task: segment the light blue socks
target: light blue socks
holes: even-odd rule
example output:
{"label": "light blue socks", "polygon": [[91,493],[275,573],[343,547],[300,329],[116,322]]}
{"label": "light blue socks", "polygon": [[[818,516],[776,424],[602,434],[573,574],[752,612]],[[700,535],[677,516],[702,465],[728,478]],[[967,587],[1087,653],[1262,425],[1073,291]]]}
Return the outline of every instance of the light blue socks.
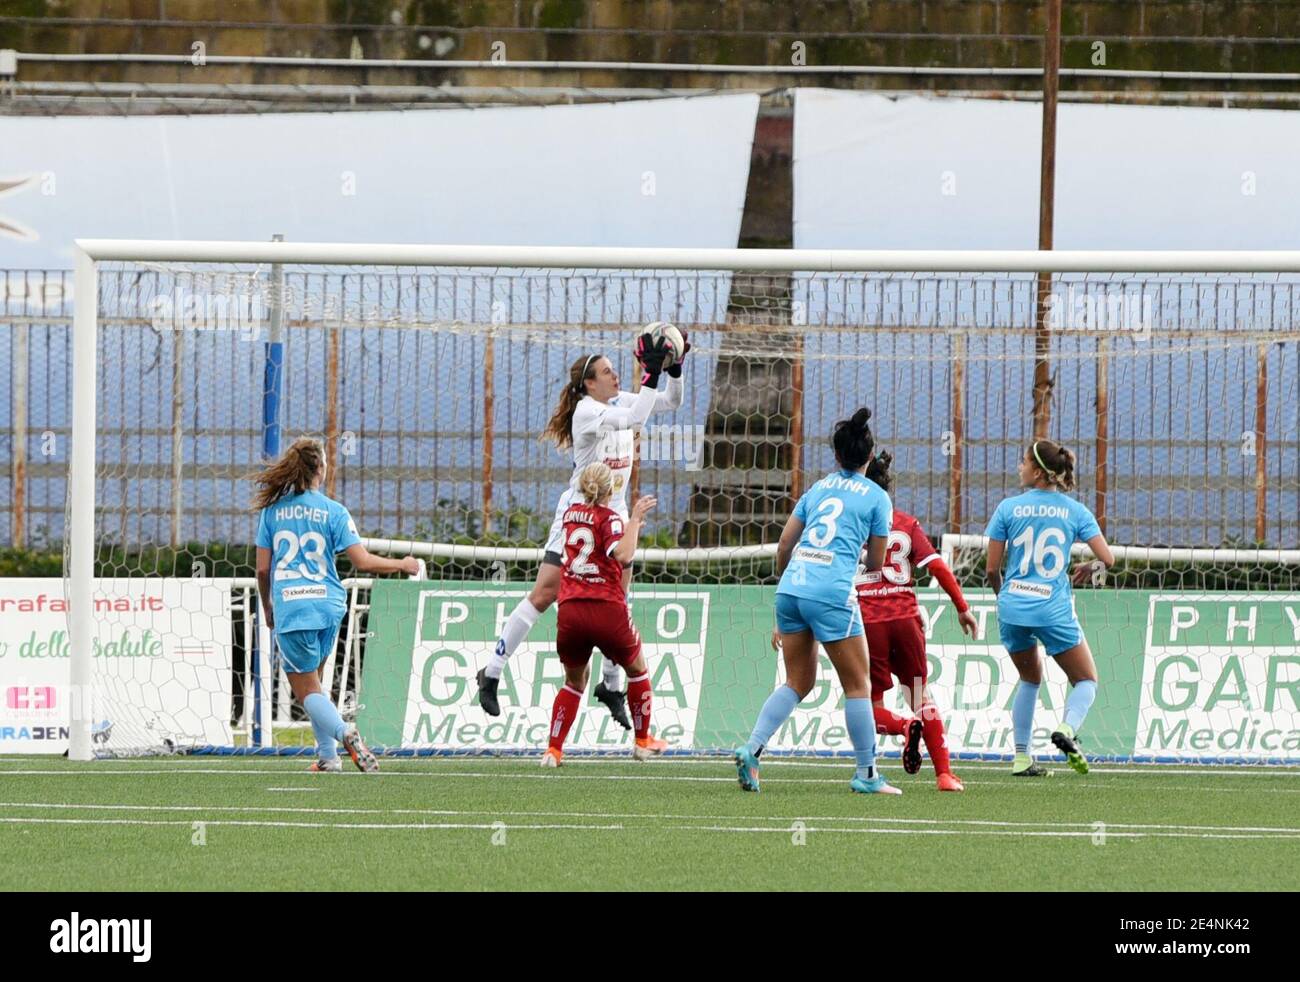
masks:
{"label": "light blue socks", "polygon": [[1013,728],[1016,754],[1028,753],[1032,734],[1033,720],[1040,685],[1030,684],[1021,679],[1016,690],[1012,708]]}
{"label": "light blue socks", "polygon": [[845,713],[846,725],[853,748],[857,767],[856,776],[864,780],[873,780],[876,776],[875,760],[876,750],[876,731],[873,711],[870,698],[845,698]]}
{"label": "light blue socks", "polygon": [[747,745],[749,752],[758,755],[780,725],[786,721],[801,700],[796,692],[787,685],[781,685],[768,698],[761,709]]}
{"label": "light blue socks", "polygon": [[310,718],[317,743],[319,758],[330,759],[338,756],[337,741],[341,741],[346,730],[346,725],[330,700],[322,692],[315,692],[306,697],[303,704]]}
{"label": "light blue socks", "polygon": [[1072,689],[1067,697],[1065,717],[1065,722],[1076,733],[1085,719],[1089,710],[1095,699],[1098,687],[1096,682],[1091,680],[1084,680],[1077,683]]}

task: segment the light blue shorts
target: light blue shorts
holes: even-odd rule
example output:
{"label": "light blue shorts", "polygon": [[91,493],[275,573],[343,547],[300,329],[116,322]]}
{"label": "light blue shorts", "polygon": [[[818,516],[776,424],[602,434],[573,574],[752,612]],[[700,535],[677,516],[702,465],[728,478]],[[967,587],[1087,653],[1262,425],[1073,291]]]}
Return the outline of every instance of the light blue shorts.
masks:
{"label": "light blue shorts", "polygon": [[301,630],[276,633],[284,670],[288,673],[307,673],[316,672],[333,650],[338,631],[338,625],[323,629]]}
{"label": "light blue shorts", "polygon": [[1011,653],[1027,650],[1035,647],[1035,639],[1041,642],[1048,655],[1054,657],[1081,643],[1084,638],[1076,617],[1069,621],[1046,626],[1029,627],[999,622],[1000,643]]}
{"label": "light blue shorts", "polygon": [[783,634],[795,634],[811,630],[817,642],[834,642],[864,634],[860,609],[855,597],[851,597],[847,603],[838,605],[785,594],[778,593],[776,599],[776,617],[778,630]]}

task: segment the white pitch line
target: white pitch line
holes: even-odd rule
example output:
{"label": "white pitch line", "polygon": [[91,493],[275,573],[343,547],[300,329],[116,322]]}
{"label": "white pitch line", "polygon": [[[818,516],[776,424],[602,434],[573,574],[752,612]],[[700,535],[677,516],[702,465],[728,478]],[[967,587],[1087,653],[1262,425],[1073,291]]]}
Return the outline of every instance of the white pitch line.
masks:
{"label": "white pitch line", "polygon": [[[79,811],[211,812],[364,815],[424,815],[442,817],[485,815],[533,818],[571,818],[627,821],[632,820],[683,821],[716,819],[710,815],[673,813],[588,812],[544,810],[357,808],[328,808],[257,805],[180,805],[38,802],[0,802],[0,808],[24,808]],[[1270,833],[1286,836],[1300,836],[1300,827],[1188,825],[1183,824],[1110,822],[1100,818],[1089,821],[1013,821],[945,818],[835,815],[803,815],[780,816],[743,816],[746,820],[769,822],[873,822],[938,826],[968,826],[1019,829],[1084,829],[1091,835],[1100,821],[1108,833],[1113,829],[1234,833]]]}
{"label": "white pitch line", "polygon": [[318,792],[323,789],[317,787],[269,787],[264,790],[270,792],[284,792],[307,793],[313,793]]}
{"label": "white pitch line", "polygon": [[[593,831],[629,831],[625,826],[569,823],[511,825],[504,823],[347,823],[220,820],[204,821],[204,826],[219,827],[315,829],[376,831],[499,830],[520,831],[543,830]],[[864,828],[806,826],[799,830],[808,833],[976,836],[1071,838],[1094,838],[1094,831],[1033,831],[1018,829],[958,829],[886,827]],[[0,817],[0,824],[110,826],[193,827],[190,820],[95,819],[73,819]],[[1300,835],[1244,834],[1219,834],[1167,831],[1108,832],[1107,837],[1137,839],[1148,838],[1245,839],[1300,839]],[[655,831],[696,831],[730,833],[761,833],[789,835],[792,829],[780,827],[714,825],[664,825]]]}
{"label": "white pitch line", "polygon": [[[626,774],[563,774],[529,773],[507,770],[489,772],[452,770],[384,770],[375,775],[357,773],[333,776],[337,779],[410,778],[430,780],[463,779],[647,782],[710,784],[735,784],[734,776],[704,776],[663,773]],[[133,777],[175,775],[254,776],[264,778],[270,773],[280,778],[300,777],[309,781],[321,782],[320,775],[274,768],[253,769],[169,767],[151,770],[112,771],[95,768],[80,770],[0,770],[0,775],[63,777]],[[963,782],[972,787],[995,785],[1002,790],[1017,788],[1013,793],[1041,793],[1026,789],[1060,787],[1059,781],[1025,781],[1018,784],[1008,781],[984,781],[976,779]],[[1249,794],[1260,793],[1281,793],[1300,794],[1300,788],[1258,788],[1172,787],[1162,784],[1161,791],[1178,790]],[[810,778],[781,776],[766,779],[772,785],[842,785],[845,778]],[[1061,780],[1069,783],[1071,789],[1098,788],[1114,771],[1093,771],[1093,780],[1063,776]],[[1147,794],[1151,790],[1138,783],[1122,782],[1106,782],[1105,786]]]}
{"label": "white pitch line", "polygon": [[[1253,765],[1211,765],[1199,766],[1155,764],[1113,765],[1104,762],[1090,764],[1095,773],[1162,777],[1184,775],[1234,777],[1258,777],[1279,776],[1300,778],[1300,767]],[[836,768],[854,767],[852,757],[834,760],[764,757],[761,767]],[[670,757],[644,762],[643,766],[717,765],[734,766],[729,757]],[[955,771],[1010,771],[1010,761],[972,761],[952,760]],[[564,765],[623,764],[629,761],[579,757],[568,757]],[[1064,758],[1040,757],[1037,761],[1046,766],[1067,766]],[[896,757],[880,757],[879,761],[901,770]],[[467,758],[435,758],[450,763],[466,763]],[[930,768],[929,758],[925,757],[923,767]]]}
{"label": "white pitch line", "polygon": [[[278,822],[217,819],[200,823],[206,826],[256,827],[267,828],[395,830],[441,830],[474,829],[495,831],[501,828],[501,823],[348,823]],[[194,822],[190,820],[41,818],[0,817],[1,824],[113,825],[176,826],[192,827]],[[595,830],[623,831],[625,826],[620,825],[566,824],[531,824],[507,826],[509,830]]]}
{"label": "white pitch line", "polygon": [[[258,766],[227,767],[178,762],[160,767],[155,758],[96,761],[89,767],[54,770],[12,769],[0,766],[0,774],[55,776],[90,774],[157,774],[178,773],[263,774],[308,773],[299,760],[267,761]],[[1092,764],[1092,773],[1101,776],[1135,776],[1151,778],[1183,776],[1235,778],[1300,777],[1300,767],[1272,767],[1247,765],[1237,768],[1213,766],[1195,767],[1175,765],[1110,765]],[[633,765],[630,760],[573,757],[565,762],[566,766],[588,767],[597,765],[632,766],[649,769],[674,768],[690,765],[716,766],[723,769],[735,767],[726,757],[667,758]],[[528,763],[534,758],[523,757],[401,758],[380,763],[420,764],[433,767],[454,765]],[[765,768],[805,768],[845,770],[853,766],[852,760],[794,760],[786,758],[770,758],[762,762]],[[1005,772],[1009,765],[1004,762],[974,761],[954,761],[956,771]],[[1064,760],[1045,758],[1039,761],[1047,766],[1066,767]],[[896,769],[893,759],[882,758],[889,762],[891,772]],[[389,770],[385,774],[415,773]]]}

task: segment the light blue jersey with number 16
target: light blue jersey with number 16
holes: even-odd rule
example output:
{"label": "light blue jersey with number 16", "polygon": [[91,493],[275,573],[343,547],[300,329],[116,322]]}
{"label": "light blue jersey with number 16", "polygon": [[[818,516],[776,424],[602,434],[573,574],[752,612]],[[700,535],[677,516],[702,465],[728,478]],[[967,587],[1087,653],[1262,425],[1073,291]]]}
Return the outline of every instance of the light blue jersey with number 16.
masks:
{"label": "light blue jersey with number 16", "polygon": [[887,494],[879,485],[855,471],[838,471],[819,480],[799,500],[793,514],[804,523],[804,530],[778,585],[777,592],[839,606],[854,598],[854,579],[863,547],[871,535],[888,536],[892,521],[892,505]]}
{"label": "light blue jersey with number 16", "polygon": [[346,609],[346,593],[337,574],[335,555],[346,550],[360,541],[350,514],[343,505],[313,489],[300,494],[287,496],[261,510],[256,546],[272,550],[271,591],[277,633],[323,629],[337,626]]}
{"label": "light blue jersey with number 16", "polygon": [[1078,541],[1085,542],[1102,533],[1095,518],[1084,504],[1060,492],[1033,489],[1001,502],[988,524],[986,534],[989,539],[1007,542],[1007,557],[1004,581],[998,596],[998,618],[1003,623],[1031,627],[1045,627],[1073,622],[1074,616],[1069,572],[1071,546]]}

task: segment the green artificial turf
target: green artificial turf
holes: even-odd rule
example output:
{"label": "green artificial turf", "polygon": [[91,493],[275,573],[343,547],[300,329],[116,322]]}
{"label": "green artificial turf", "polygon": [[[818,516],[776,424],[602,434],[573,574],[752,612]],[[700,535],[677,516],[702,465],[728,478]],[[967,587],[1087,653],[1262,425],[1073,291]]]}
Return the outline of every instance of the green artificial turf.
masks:
{"label": "green artificial turf", "polygon": [[957,766],[968,788],[963,794],[938,793],[929,768],[912,778],[891,761],[885,775],[906,792],[901,797],[849,793],[850,763],[822,761],[768,761],[760,794],[743,794],[726,759],[675,759],[649,762],[570,759],[560,771],[542,771],[532,758],[384,759],[380,775],[305,773],[306,759],[182,758],[71,763],[63,759],[6,757],[0,765],[0,889],[148,890],[820,889],[881,890],[1291,890],[1300,857],[1300,770],[1099,765],[1083,777],[1056,763],[1051,779],[1012,779],[1004,764]]}

